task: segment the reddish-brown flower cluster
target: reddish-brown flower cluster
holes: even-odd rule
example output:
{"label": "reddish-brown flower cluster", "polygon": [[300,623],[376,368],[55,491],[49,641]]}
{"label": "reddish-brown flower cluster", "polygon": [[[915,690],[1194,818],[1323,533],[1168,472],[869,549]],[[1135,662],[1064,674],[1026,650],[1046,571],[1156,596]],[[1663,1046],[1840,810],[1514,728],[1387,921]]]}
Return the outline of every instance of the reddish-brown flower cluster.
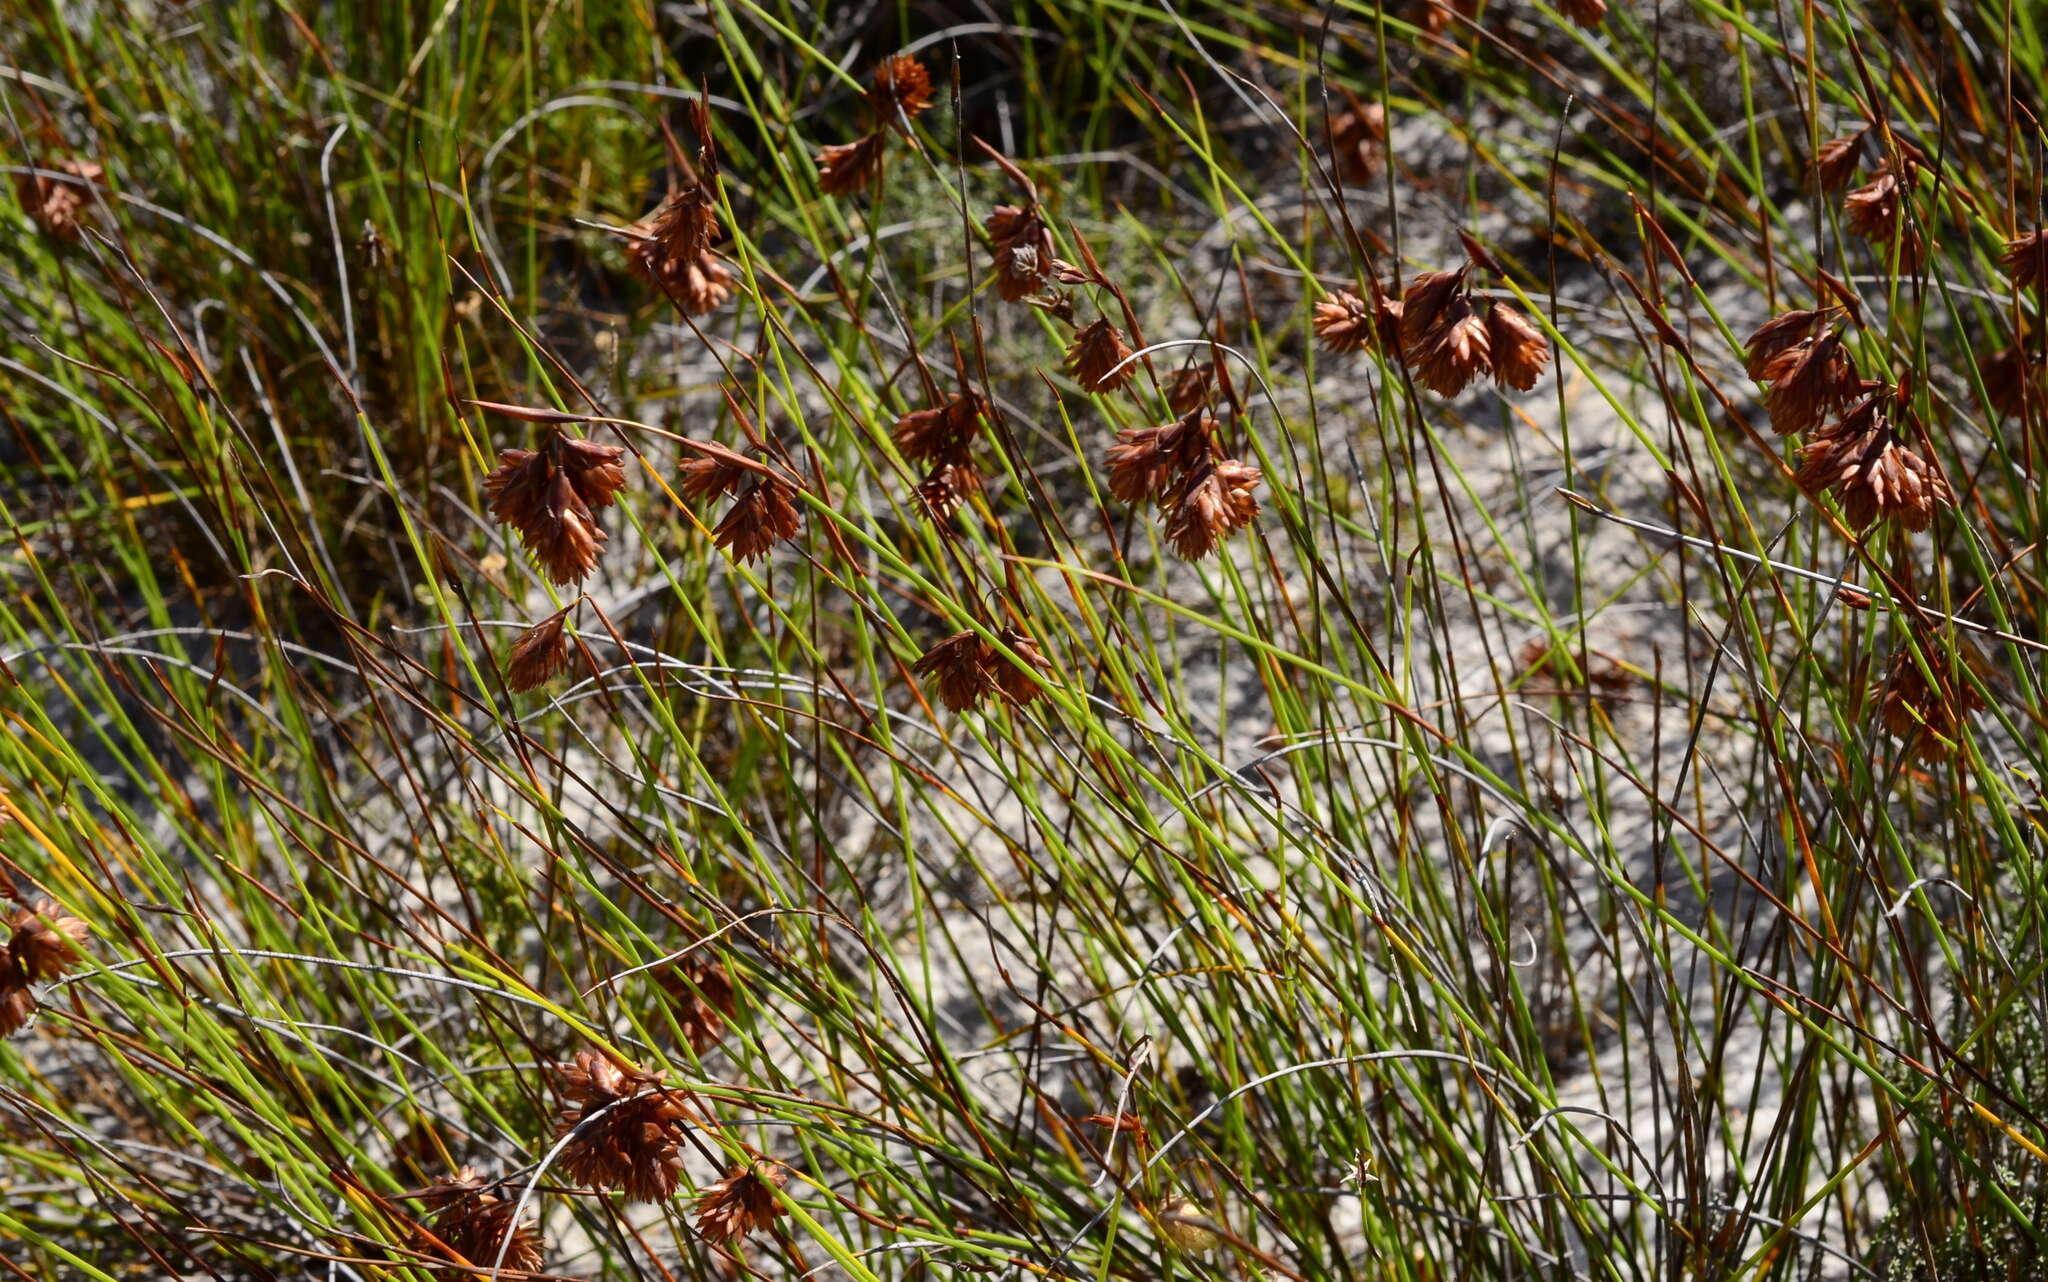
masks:
{"label": "reddish-brown flower cluster", "polygon": [[991,248],[999,296],[1007,301],[1017,301],[1038,291],[1052,273],[1055,261],[1055,248],[1051,232],[1034,200],[1025,206],[1001,205],[994,208],[984,223]]}
{"label": "reddish-brown flower cluster", "polygon": [[2041,292],[2048,283],[2048,227],[2008,240],[2000,260],[2015,288]]}
{"label": "reddish-brown flower cluster", "polygon": [[971,447],[979,432],[982,417],[987,408],[986,399],[971,389],[956,395],[943,405],[906,414],[898,419],[892,430],[892,438],[906,457],[930,467],[917,489],[932,517],[941,520],[952,515],[982,484],[982,475],[973,461]]}
{"label": "reddish-brown flower cluster", "polygon": [[1418,382],[1445,398],[1460,395],[1474,378],[1490,374],[1499,387],[1529,390],[1550,361],[1548,345],[1539,329],[1522,312],[1499,300],[1476,305],[1467,288],[1468,267],[1420,275],[1410,282],[1400,301],[1398,331],[1401,358]]}
{"label": "reddish-brown flower cluster", "polygon": [[1352,291],[1341,291],[1318,300],[1314,307],[1313,328],[1322,346],[1333,354],[1345,354],[1373,346],[1395,357],[1399,355],[1401,303],[1375,290],[1375,297],[1371,304]]}
{"label": "reddish-brown flower cluster", "polygon": [[2003,417],[2022,417],[2030,405],[2039,413],[2048,392],[2048,375],[2044,375],[2043,355],[2037,342],[2022,341],[1981,360],[1979,370],[1990,406]]}
{"label": "reddish-brown flower cluster", "polygon": [[1821,144],[1815,155],[1813,167],[1823,190],[1830,192],[1840,191],[1847,186],[1860,166],[1865,140],[1869,132],[1867,126],[1851,135],[1835,138]]}
{"label": "reddish-brown flower cluster", "polygon": [[0,1037],[20,1031],[38,1007],[30,985],[57,979],[77,966],[84,959],[80,945],[91,932],[86,922],[62,912],[54,902],[46,899],[10,912],[3,920],[12,933],[6,947],[0,950]]}
{"label": "reddish-brown flower cluster", "polygon": [[596,569],[607,535],[596,523],[594,510],[609,506],[625,481],[623,448],[570,437],[555,429],[537,450],[513,449],[501,450],[499,466],[484,479],[492,514],[497,520],[514,528],[552,582],[563,585],[579,582]]}
{"label": "reddish-brown flower cluster", "polygon": [[709,948],[701,947],[656,971],[656,982],[668,1000],[669,1009],[691,1050],[701,1054],[721,1039],[726,1025],[736,1008],[736,993],[729,974]]}
{"label": "reddish-brown flower cluster", "polygon": [[884,60],[875,70],[864,99],[879,121],[874,129],[854,142],[824,146],[817,159],[820,190],[828,194],[841,195],[866,187],[880,174],[891,125],[901,128],[932,105],[933,89],[928,70],[913,56],[899,53]]}
{"label": "reddish-brown flower cluster", "polygon": [[998,649],[972,630],[955,633],[931,645],[913,666],[913,673],[934,678],[941,702],[951,711],[967,711],[989,696],[999,694],[1014,705],[1026,705],[1043,694],[1039,676],[1052,668],[1035,641],[1021,630],[1007,626],[998,633],[1001,644],[1023,661],[1021,665],[1008,661]]}
{"label": "reddish-brown flower cluster", "polygon": [[660,286],[684,313],[697,316],[712,311],[731,296],[734,276],[710,248],[720,233],[717,214],[718,173],[707,120],[700,109],[697,126],[704,142],[699,154],[698,171],[686,185],[674,189],[657,209],[631,229],[635,238],[628,253],[629,262],[636,274]]}
{"label": "reddish-brown flower cluster", "polygon": [[1904,442],[1901,426],[1913,422],[1909,388],[1859,377],[1831,308],[1784,312],[1761,325],[1746,342],[1746,368],[1752,377],[1769,384],[1765,403],[1774,430],[1781,435],[1807,434],[1809,440],[1797,449],[1797,483],[1809,494],[1833,493],[1842,508],[1845,522],[1858,532],[1883,519],[1895,519],[1909,531],[1926,530],[1936,507],[1954,501],[1948,483],[1934,466]]}
{"label": "reddish-brown flower cluster", "polygon": [[731,1168],[725,1177],[701,1190],[697,1197],[695,1227],[706,1239],[718,1243],[730,1243],[768,1225],[785,1211],[775,1190],[786,1184],[789,1172],[779,1164],[766,1159],[756,1158],[745,1165]]}
{"label": "reddish-brown flower cluster", "polygon": [[1385,164],[1386,120],[1384,107],[1377,103],[1368,103],[1345,91],[1346,107],[1330,118],[1329,125],[1336,172],[1341,182],[1358,185],[1370,182]]}
{"label": "reddish-brown flower cluster", "polygon": [[1174,422],[1162,426],[1122,429],[1107,455],[1111,493],[1128,504],[1157,503],[1164,519],[1164,534],[1178,555],[1191,560],[1207,556],[1227,535],[1250,524],[1260,507],[1252,492],[1262,478],[1257,468],[1220,454],[1216,421],[1195,408]]}
{"label": "reddish-brown flower cluster", "polygon": [[682,494],[691,499],[709,501],[730,493],[735,495],[733,503],[713,531],[715,545],[729,550],[742,563],[765,557],[777,543],[795,538],[802,525],[795,503],[795,486],[764,465],[751,463],[717,447],[691,443],[697,454],[680,464]]}
{"label": "reddish-brown flower cluster", "polygon": [[1788,311],[1767,321],[1750,336],[1746,346],[1746,369],[1752,378],[1767,383],[1766,406],[1774,431],[1783,436],[1809,431],[1863,393],[1862,385],[1849,358],[1839,327],[1833,323],[1838,313],[1830,309]]}
{"label": "reddish-brown flower cluster", "polygon": [[457,1174],[426,1189],[418,1198],[433,1215],[427,1223],[415,1228],[410,1245],[420,1255],[449,1262],[449,1266],[433,1269],[433,1275],[444,1282],[466,1282],[481,1277],[501,1260],[505,1277],[539,1271],[544,1261],[544,1240],[537,1226],[525,1220],[513,1222],[518,1204],[484,1183],[473,1168],[463,1167]]}
{"label": "reddish-brown flower cluster", "polygon": [[1819,428],[1799,450],[1798,484],[1810,494],[1832,491],[1841,505],[1846,523],[1859,532],[1880,519],[1894,518],[1907,529],[1918,532],[1929,527],[1935,507],[1953,501],[1946,480],[1916,452],[1901,443],[1892,422],[1909,414],[1898,389],[1880,382],[1838,420]]}
{"label": "reddish-brown flower cluster", "polygon": [[619,1189],[631,1200],[655,1202],[673,1195],[680,1181],[683,1163],[680,1148],[689,1112],[683,1092],[660,1086],[661,1075],[618,1063],[600,1051],[586,1050],[556,1069],[558,1086],[567,1103],[559,1118],[556,1135],[569,1140],[561,1154],[561,1169],[571,1179],[599,1191]]}
{"label": "reddish-brown flower cluster", "polygon": [[[1909,198],[1918,172],[1926,163],[1920,149],[1894,136],[1891,141],[1898,154],[1896,160],[1884,160],[1872,173],[1868,182],[1843,196],[1843,213],[1853,234],[1883,249],[1899,245],[1899,267],[1910,272],[1920,261],[1923,245],[1918,229],[1907,219]],[[1813,166],[1823,190],[1836,191],[1848,186],[1861,166],[1871,128],[1867,125],[1853,134],[1828,140],[1815,154]]]}
{"label": "reddish-brown flower cluster", "polygon": [[1124,334],[1106,318],[1099,319],[1079,330],[1068,348],[1064,368],[1084,390],[1093,393],[1107,393],[1122,387],[1136,375],[1136,362],[1127,362],[1132,353]]}
{"label": "reddish-brown flower cluster", "polygon": [[23,208],[42,230],[54,239],[68,241],[76,238],[89,201],[89,184],[97,182],[103,175],[103,169],[97,162],[72,158],[55,165],[54,170],[81,181],[71,182],[43,173],[31,172],[18,175],[16,181],[18,197]]}
{"label": "reddish-brown flower cluster", "polygon": [[1969,679],[1972,671],[1981,680],[1989,668],[1981,654],[1967,642],[1957,638],[1956,647],[1962,667],[1952,662],[1943,644],[1935,642],[1923,646],[1922,657],[1929,671],[1925,673],[1910,650],[1900,650],[1894,657],[1883,680],[1879,699],[1881,716],[1886,730],[1899,739],[1908,755],[1929,762],[1945,759],[1958,748],[1966,719],[1986,706]]}
{"label": "reddish-brown flower cluster", "polygon": [[1166,387],[1166,396],[1169,408],[1175,415],[1185,415],[1203,406],[1209,398],[1216,375],[1216,366],[1210,361],[1177,369]]}
{"label": "reddish-brown flower cluster", "polygon": [[569,609],[565,608],[521,632],[513,644],[506,667],[506,684],[515,693],[529,691],[545,684],[567,668],[570,660],[570,643],[565,630]]}

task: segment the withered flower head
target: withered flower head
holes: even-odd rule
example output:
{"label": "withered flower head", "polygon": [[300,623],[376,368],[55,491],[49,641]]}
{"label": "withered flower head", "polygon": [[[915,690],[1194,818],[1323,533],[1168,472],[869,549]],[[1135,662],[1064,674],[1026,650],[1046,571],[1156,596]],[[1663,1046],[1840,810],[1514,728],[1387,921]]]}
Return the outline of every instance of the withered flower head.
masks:
{"label": "withered flower head", "polygon": [[1207,400],[1214,377],[1214,366],[1207,362],[1177,369],[1167,387],[1166,395],[1169,408],[1175,415],[1185,415],[1203,406]]}
{"label": "withered flower head", "polygon": [[1104,317],[1078,332],[1067,351],[1065,369],[1084,390],[1095,394],[1113,391],[1130,381],[1136,373],[1136,364],[1123,364],[1131,354],[1124,335]]}
{"label": "withered flower head", "polygon": [[1035,205],[1027,207],[1008,205],[997,206],[984,222],[993,254],[999,295],[1006,301],[1017,301],[1038,290],[1055,268],[1055,249],[1051,233]]}
{"label": "withered flower head", "polygon": [[1774,431],[1782,436],[1809,431],[1860,391],[1860,385],[1837,330],[1830,330],[1815,339],[1790,346],[1766,361],[1760,375],[1769,383],[1765,404]]}
{"label": "withered flower head", "polygon": [[1981,361],[1979,369],[1991,407],[2003,417],[2021,417],[2029,403],[2040,406],[2048,386],[2048,379],[2044,379],[2043,359],[2039,351],[2032,343],[2021,343],[2004,349]]}
{"label": "withered flower head", "polygon": [[633,226],[635,237],[627,256],[635,274],[660,286],[687,315],[703,315],[713,310],[731,297],[734,275],[709,248],[719,234],[714,180],[700,180],[673,191],[653,213]]}
{"label": "withered flower head", "polygon": [[103,174],[103,168],[95,162],[78,159],[68,159],[55,166],[55,170],[84,181],[75,183],[38,173],[20,174],[16,180],[18,197],[23,208],[45,233],[57,240],[72,240],[78,237],[81,217],[87,207],[89,194],[83,183],[96,182]]}
{"label": "withered flower head", "polygon": [[559,448],[562,465],[581,499],[593,509],[610,506],[625,483],[624,447],[603,445],[581,438],[558,437],[556,443]]}
{"label": "withered flower head", "polygon": [[1868,126],[1854,134],[1833,139],[1820,145],[1814,157],[1814,168],[1824,191],[1837,191],[1847,186],[1860,162],[1864,139],[1868,130]]}
{"label": "withered flower head", "polygon": [[[1902,649],[1894,657],[1885,676],[1880,703],[1883,724],[1912,757],[1931,762],[1946,758],[1958,748],[1967,718],[1986,706],[1964,671],[1958,671],[1942,644],[1936,642],[1923,646],[1923,656],[1936,681],[1931,684],[1910,650]],[[1963,667],[1983,677],[1989,668],[1979,653],[1966,640],[1956,639]]]}
{"label": "withered flower head", "polygon": [[660,1075],[620,1065],[599,1051],[579,1051],[571,1064],[557,1067],[557,1085],[568,1102],[557,1123],[556,1138],[572,1137],[562,1151],[561,1168],[570,1179],[599,1191],[619,1189],[631,1200],[658,1202],[673,1194],[682,1175],[681,1141],[688,1110],[681,1092],[660,1086]]}
{"label": "withered flower head", "polygon": [[716,309],[732,296],[735,276],[711,251],[705,250],[682,266],[680,271],[664,279],[672,298],[688,315],[704,315]]}
{"label": "withered flower head", "polygon": [[1229,534],[1250,524],[1260,507],[1251,491],[1262,480],[1259,469],[1229,458],[1202,466],[1186,478],[1168,509],[1164,533],[1178,555],[1187,560],[1197,560],[1209,554]]}
{"label": "withered flower head", "polygon": [[673,190],[654,211],[631,227],[635,234],[628,261],[636,273],[649,280],[667,279],[706,252],[719,235],[715,197],[709,187],[700,182]]}
{"label": "withered flower head", "polygon": [[1605,0],[1559,0],[1559,8],[1564,15],[1581,28],[1590,29],[1597,27],[1605,17],[1608,7]]}
{"label": "withered flower head", "polygon": [[1009,662],[999,653],[991,652],[988,661],[999,690],[1011,703],[1021,706],[1030,703],[1044,692],[1038,675],[1051,671],[1051,665],[1034,639],[1014,626],[1005,626],[998,634],[1002,643],[1024,661],[1024,666]]}
{"label": "withered flower head", "polygon": [[1899,442],[1898,436],[1878,401],[1892,392],[1885,387],[1796,451],[1800,461],[1796,482],[1810,494],[1832,491],[1842,506],[1845,522],[1859,532],[1879,520],[1893,518],[1910,531],[1921,531],[1929,527],[1935,507],[1953,501],[1946,480],[1917,453]]}
{"label": "withered flower head", "polygon": [[713,533],[715,545],[730,550],[737,561],[745,562],[765,557],[777,542],[795,538],[801,527],[799,516],[793,502],[793,488],[780,478],[765,477],[755,481],[739,494]]}
{"label": "withered flower head", "polygon": [[1766,321],[1755,330],[1745,343],[1745,368],[1751,378],[1761,381],[1766,377],[1764,371],[1774,357],[1787,350],[1810,340],[1825,313],[1816,309],[1787,311]]}
{"label": "withered flower head", "polygon": [[951,711],[958,712],[970,709],[997,688],[989,649],[977,634],[970,630],[956,633],[932,644],[911,668],[916,675],[935,677],[941,702]]}
{"label": "withered flower head", "polygon": [[1548,344],[1539,328],[1520,311],[1496,300],[1488,306],[1486,324],[1495,380],[1499,385],[1525,391],[1531,389],[1550,360]]}
{"label": "withered flower head", "polygon": [[2016,288],[2041,290],[2048,281],[2048,227],[2008,240],[2000,261]]}
{"label": "withered flower head", "polygon": [[757,1159],[744,1166],[732,1167],[724,1178],[706,1187],[697,1197],[695,1227],[705,1238],[718,1243],[731,1242],[766,1226],[785,1212],[774,1190],[786,1184],[788,1173],[781,1165],[765,1159]]}
{"label": "withered flower head", "polygon": [[539,451],[512,449],[500,451],[500,466],[484,479],[493,517],[515,529],[541,566],[556,584],[576,583],[594,571],[607,536],[596,524],[591,508],[608,506],[624,482],[623,449],[553,434]]}
{"label": "withered flower head", "polygon": [[12,932],[7,952],[27,981],[47,981],[57,979],[82,962],[83,954],[79,946],[91,933],[87,922],[63,912],[52,900],[40,899],[31,907],[24,907],[11,912],[5,920]]}
{"label": "withered flower head", "polygon": [[817,158],[820,190],[829,195],[842,195],[867,186],[880,172],[887,135],[877,131],[851,143],[824,146]]}
{"label": "withered flower head", "polygon": [[928,462],[944,459],[964,449],[975,438],[986,403],[979,393],[970,390],[957,395],[941,406],[908,413],[898,419],[892,430],[892,436],[899,450],[908,458]]}
{"label": "withered flower head", "polygon": [[1348,105],[1343,111],[1330,118],[1330,132],[1334,149],[1335,167],[1340,181],[1361,186],[1373,179],[1383,166],[1386,131],[1385,109],[1381,104],[1363,102],[1347,93]]}
{"label": "withered flower head", "polygon": [[1106,452],[1111,493],[1130,505],[1165,500],[1179,488],[1180,480],[1210,458],[1211,443],[1217,424],[1196,408],[1174,422],[1161,426],[1120,429],[1117,443]]}
{"label": "withered flower head", "polygon": [[933,85],[928,70],[914,55],[897,53],[877,65],[867,97],[870,107],[885,120],[895,120],[900,112],[904,119],[913,119],[927,109],[933,101]]}
{"label": "withered flower head", "polygon": [[1400,303],[1384,302],[1381,307],[1395,309],[1391,315],[1376,315],[1373,306],[1353,292],[1347,290],[1323,297],[1314,306],[1313,328],[1325,351],[1341,354],[1360,350],[1380,339],[1388,326],[1383,321],[1389,321],[1398,333]]}
{"label": "withered flower head", "polygon": [[537,1226],[530,1222],[512,1222],[518,1204],[485,1185],[472,1168],[465,1167],[453,1177],[436,1183],[419,1196],[422,1203],[435,1213],[427,1225],[413,1233],[411,1247],[423,1256],[451,1261],[451,1267],[433,1269],[434,1276],[444,1282],[468,1282],[483,1276],[502,1257],[502,1268],[508,1276],[539,1271],[544,1261],[544,1241]]}
{"label": "withered flower head", "polygon": [[982,489],[983,476],[972,460],[970,452],[963,446],[948,453],[930,468],[917,487],[917,492],[929,515],[935,520],[947,520],[975,493]]}
{"label": "withered flower head", "polygon": [[1451,271],[1420,274],[1411,280],[1402,296],[1399,334],[1404,355],[1413,360],[1412,354],[1430,344],[1455,315],[1455,305],[1461,302],[1464,282],[1468,268],[1462,267]]}
{"label": "withered flower head", "polygon": [[569,611],[565,608],[521,632],[513,644],[506,670],[507,687],[515,693],[529,691],[543,685],[568,667],[570,658],[570,644],[564,628]]}
{"label": "withered flower head", "polygon": [[1895,173],[1888,166],[1878,171],[1869,183],[1850,192],[1844,197],[1843,209],[1853,234],[1880,246],[1889,246],[1900,229],[1904,205],[1902,188]]}
{"label": "withered flower head", "polygon": [[37,1008],[37,1004],[21,965],[8,953],[0,949],[0,1037],[11,1036],[25,1026]]}
{"label": "withered flower head", "polygon": [[710,454],[698,454],[685,459],[679,465],[681,495],[694,501],[713,499],[733,491],[753,473],[730,459]]}
{"label": "withered flower head", "polygon": [[735,990],[729,972],[709,949],[700,947],[656,971],[656,982],[668,999],[670,1010],[691,1049],[700,1055],[719,1040],[737,1005]]}
{"label": "withered flower head", "polygon": [[1456,397],[1475,378],[1492,370],[1491,336],[1488,325],[1463,297],[1452,300],[1438,324],[1422,343],[1404,352],[1406,361],[1418,382],[1441,396]]}

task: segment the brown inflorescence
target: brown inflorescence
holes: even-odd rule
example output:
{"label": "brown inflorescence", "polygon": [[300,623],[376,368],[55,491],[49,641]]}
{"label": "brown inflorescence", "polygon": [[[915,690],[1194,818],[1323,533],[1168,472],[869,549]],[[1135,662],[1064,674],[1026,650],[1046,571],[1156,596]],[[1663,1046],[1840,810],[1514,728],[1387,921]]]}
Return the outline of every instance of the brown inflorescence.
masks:
{"label": "brown inflorescence", "polygon": [[16,176],[17,192],[21,205],[41,229],[55,240],[66,241],[76,239],[89,199],[89,184],[97,182],[103,175],[103,168],[96,162],[74,158],[65,160],[55,166],[55,171],[80,181],[72,182],[40,172],[27,172]]}
{"label": "brown inflorescence", "polygon": [[595,570],[607,535],[596,523],[594,510],[610,505],[624,482],[623,447],[603,445],[553,432],[538,450],[510,449],[501,451],[499,466],[484,479],[493,517],[514,529],[552,581],[564,585],[578,582]]}
{"label": "brown inflorescence", "polygon": [[933,87],[929,71],[914,55],[896,54],[882,61],[874,70],[871,86],[866,95],[869,106],[882,120],[913,119],[929,108],[933,100]]}
{"label": "brown inflorescence", "polygon": [[1757,377],[1768,384],[1766,407],[1773,430],[1781,436],[1808,432],[1863,391],[1838,329],[1830,328],[1816,337],[1792,342],[1759,363]]}
{"label": "brown inflorescence", "polygon": [[564,630],[569,610],[565,608],[522,631],[515,640],[506,667],[507,687],[515,693],[529,691],[547,683],[567,668],[570,660],[570,642]]}
{"label": "brown inflorescence", "polygon": [[1164,534],[1179,556],[1192,561],[1203,558],[1234,531],[1247,527],[1260,509],[1252,490],[1261,482],[1260,469],[1229,458],[1202,464],[1183,479],[1166,501]]}
{"label": "brown inflorescence", "polygon": [[1386,117],[1384,107],[1378,103],[1366,103],[1346,92],[1347,106],[1329,119],[1329,125],[1337,175],[1342,182],[1359,185],[1368,182],[1380,172],[1385,163]]}
{"label": "brown inflorescence", "polygon": [[[1951,755],[1961,743],[1961,732],[1969,717],[1986,706],[1965,672],[1959,671],[1939,642],[1923,647],[1923,657],[1935,680],[1931,683],[1910,650],[1900,650],[1894,657],[1883,680],[1880,702],[1881,717],[1886,730],[1898,738],[1908,754],[1923,761],[1938,761]],[[1982,675],[1987,665],[1967,641],[1956,641],[1963,667]]]}
{"label": "brown inflorescence", "polygon": [[1496,300],[1487,307],[1487,330],[1496,384],[1524,391],[1530,390],[1541,376],[1549,361],[1549,346],[1540,329],[1523,313],[1509,305]]}
{"label": "brown inflorescence", "polygon": [[1006,627],[997,633],[1002,643],[1026,665],[1020,670],[973,630],[958,632],[933,643],[912,667],[914,674],[934,678],[941,703],[951,711],[966,711],[997,692],[1014,704],[1023,705],[1042,695],[1040,676],[1052,667],[1033,638],[1015,627]]}
{"label": "brown inflorescence", "polygon": [[[1509,303],[1496,300],[1477,306],[1467,288],[1468,268],[1422,274],[1411,280],[1398,306],[1397,325],[1402,360],[1418,383],[1444,397],[1456,397],[1477,377],[1490,374],[1498,387],[1528,390],[1540,377],[1549,360],[1548,344],[1538,326]],[[1468,237],[1468,252],[1477,252]]]}
{"label": "brown inflorescence", "polygon": [[673,192],[653,214],[633,226],[636,237],[627,256],[635,274],[660,286],[683,311],[694,316],[708,313],[731,297],[734,275],[709,248],[719,234],[715,198],[708,182],[699,182]]}
{"label": "brown inflorescence", "polygon": [[876,131],[851,143],[828,145],[822,148],[817,158],[820,190],[831,195],[842,195],[869,185],[880,172],[887,136],[886,132]]}
{"label": "brown inflorescence", "polygon": [[501,1261],[506,1276],[537,1272],[544,1262],[544,1240],[537,1226],[523,1219],[515,1223],[516,1203],[485,1184],[472,1168],[466,1166],[450,1178],[436,1183],[418,1197],[433,1214],[427,1223],[414,1231],[410,1247],[423,1256],[449,1261],[449,1266],[433,1269],[433,1275],[444,1282],[463,1282],[483,1276]]}
{"label": "brown inflorescence", "polygon": [[2040,291],[2048,281],[2048,227],[2008,240],[2000,260],[2008,276],[2016,288]]}
{"label": "brown inflorescence", "polygon": [[727,1243],[746,1236],[766,1226],[785,1212],[776,1191],[786,1183],[789,1174],[779,1163],[757,1158],[744,1165],[731,1168],[723,1178],[701,1190],[697,1196],[695,1226],[700,1234],[713,1242]]}
{"label": "brown inflorescence", "polygon": [[1354,292],[1345,290],[1316,301],[1312,327],[1325,350],[1335,354],[1353,353],[1376,343],[1391,353],[1397,349],[1401,303],[1383,298],[1376,303],[1369,303]]}
{"label": "brown inflorescence", "polygon": [[2043,356],[2035,343],[2018,343],[1981,360],[1979,370],[1990,406],[2003,417],[2021,417],[2031,404],[2038,410],[2048,389],[2048,379],[2044,379]]}
{"label": "brown inflorescence", "polygon": [[1017,301],[1039,290],[1052,273],[1055,261],[1055,248],[1050,229],[1034,203],[1026,206],[1000,205],[989,214],[984,225],[992,249],[999,296],[1007,301]]}
{"label": "brown inflorescence", "polygon": [[1879,385],[1837,421],[1816,431],[1798,451],[1797,483],[1809,493],[1832,492],[1841,505],[1846,523],[1859,532],[1879,520],[1894,519],[1907,530],[1922,531],[1930,525],[1935,508],[1953,501],[1948,484],[1936,469],[1899,439],[1891,403],[1897,392],[1888,385]]}
{"label": "brown inflorescence", "polygon": [[1135,377],[1136,363],[1125,363],[1132,353],[1122,332],[1106,318],[1100,318],[1077,332],[1067,352],[1064,369],[1084,390],[1093,393],[1112,392]]}
{"label": "brown inflorescence", "polygon": [[657,1202],[674,1194],[683,1173],[680,1147],[689,1113],[683,1092],[661,1086],[661,1075],[619,1063],[600,1051],[579,1051],[571,1064],[556,1067],[558,1086],[567,1101],[557,1125],[556,1138],[568,1140],[561,1153],[561,1170],[572,1180],[599,1191],[619,1190],[632,1200]]}
{"label": "brown inflorescence", "polygon": [[656,983],[667,998],[670,1010],[691,1049],[700,1055],[720,1040],[737,1006],[736,992],[728,970],[709,949],[702,947],[656,970]]}
{"label": "brown inflorescence", "polygon": [[1824,191],[1839,191],[1846,187],[1860,165],[1864,140],[1868,131],[1867,127],[1851,135],[1834,138],[1820,145],[1815,154],[1813,168]]}
{"label": "brown inflorescence", "polygon": [[10,932],[8,944],[0,950],[0,1036],[8,1036],[21,1029],[38,1008],[31,985],[58,979],[84,961],[81,945],[91,932],[86,922],[62,911],[54,902],[44,899],[12,911],[3,919]]}
{"label": "brown inflorescence", "polygon": [[766,557],[776,543],[794,538],[802,527],[794,501],[795,489],[788,483],[776,476],[762,476],[741,490],[713,532],[715,545],[729,550],[737,561],[746,562]]}

